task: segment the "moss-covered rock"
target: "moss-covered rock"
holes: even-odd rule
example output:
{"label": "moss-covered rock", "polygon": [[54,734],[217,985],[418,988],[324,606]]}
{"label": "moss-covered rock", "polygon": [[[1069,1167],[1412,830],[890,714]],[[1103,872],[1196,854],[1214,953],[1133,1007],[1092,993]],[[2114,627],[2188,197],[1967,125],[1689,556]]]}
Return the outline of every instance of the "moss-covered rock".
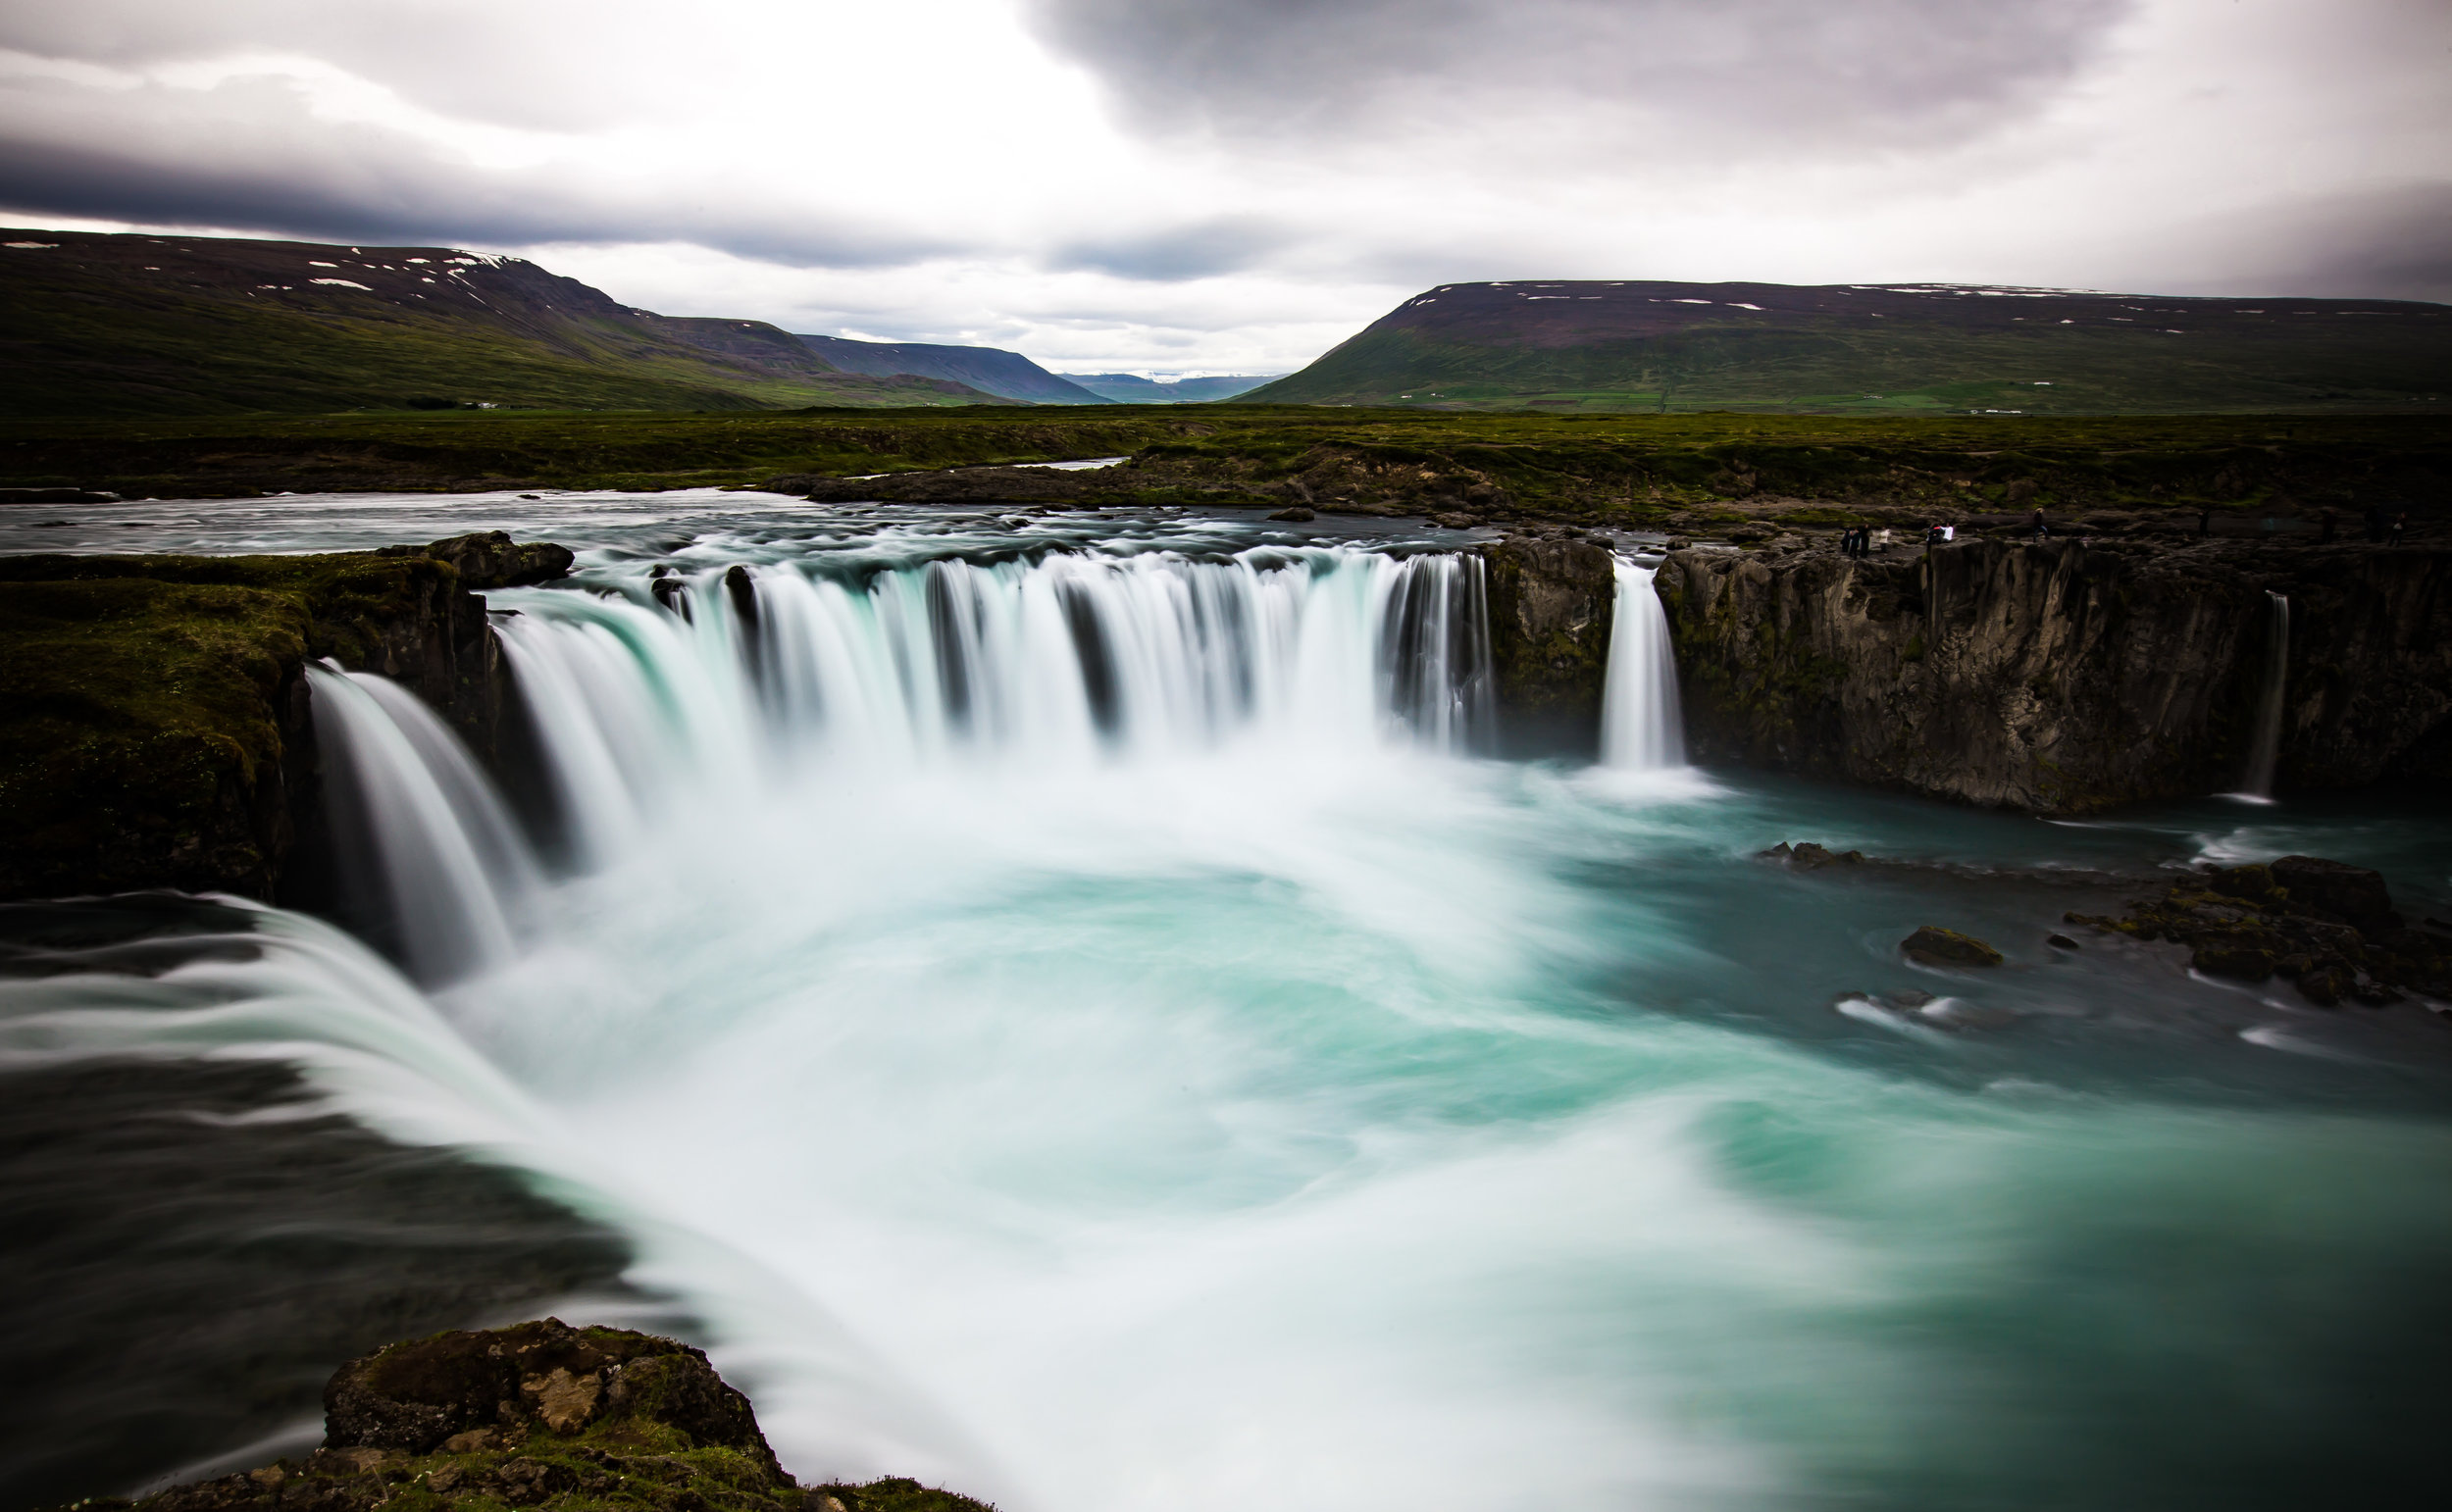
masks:
{"label": "moss-covered rock", "polygon": [[904,1479],[802,1488],[780,1467],[743,1395],[723,1381],[700,1351],[670,1339],[625,1330],[574,1327],[548,1319],[502,1330],[449,1333],[398,1343],[342,1366],[326,1387],[327,1438],[310,1456],[166,1490],[136,1502],[98,1499],[77,1504],[88,1512],[506,1512],[529,1508],[586,1512],[993,1512],[981,1503]]}
{"label": "moss-covered rock", "polygon": [[2004,963],[2003,953],[1988,943],[1958,932],[1935,926],[1918,927],[1899,947],[1910,959],[1928,965],[1995,967]]}

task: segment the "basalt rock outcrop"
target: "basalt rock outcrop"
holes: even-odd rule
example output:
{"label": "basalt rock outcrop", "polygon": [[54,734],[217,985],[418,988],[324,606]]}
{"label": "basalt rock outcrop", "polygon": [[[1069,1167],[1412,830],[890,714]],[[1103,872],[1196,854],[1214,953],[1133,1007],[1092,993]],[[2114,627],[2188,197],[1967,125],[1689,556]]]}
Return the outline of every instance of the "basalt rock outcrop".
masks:
{"label": "basalt rock outcrop", "polygon": [[[447,1333],[392,1345],[340,1367],[327,1386],[325,1445],[309,1456],[167,1490],[131,1504],[139,1512],[367,1512],[396,1503],[409,1508],[550,1508],[563,1512],[990,1512],[977,1501],[902,1480],[802,1487],[779,1465],[742,1394],[724,1382],[700,1351],[670,1339],[625,1330],[574,1327],[548,1319],[502,1330]],[[77,1505],[114,1512],[132,1503],[100,1498]]]}
{"label": "basalt rock outcrop", "polygon": [[1597,754],[1615,598],[1615,558],[1608,548],[1584,539],[1514,536],[1482,547],[1486,570],[1496,708],[1503,749],[1517,755]]}
{"label": "basalt rock outcrop", "polygon": [[2351,1001],[2377,1006],[2399,1001],[2405,991],[2452,1002],[2452,926],[2428,919],[2413,926],[2394,909],[2380,873],[2323,858],[2287,855],[2269,864],[2201,868],[2174,882],[2160,896],[2134,901],[2120,918],[2069,913],[2065,921],[2147,940],[2162,940],[2189,947],[2192,967],[2206,975],[2252,983],[2279,977],[2293,980],[2300,996],[2322,1007]]}
{"label": "basalt rock outcrop", "polygon": [[1655,580],[1670,622],[1692,756],[1835,778],[1990,806],[2061,813],[2239,787],[2247,765],[2276,625],[2270,592],[2289,599],[2287,658],[2279,735],[2278,784],[2283,790],[2358,786],[2392,777],[2452,776],[2452,552],[2413,549],[2109,545],[1975,540],[1894,557],[1853,558],[1824,549],[1771,553],[1673,550]]}
{"label": "basalt rock outcrop", "polygon": [[277,899],[301,831],[316,815],[318,756],[304,669],[315,658],[397,680],[437,711],[482,757],[494,754],[508,706],[508,670],[476,589],[538,580],[568,571],[571,553],[555,545],[519,545],[497,532],[413,547],[317,557],[26,556],[0,558],[0,632],[10,647],[0,678],[0,899],[168,887]]}

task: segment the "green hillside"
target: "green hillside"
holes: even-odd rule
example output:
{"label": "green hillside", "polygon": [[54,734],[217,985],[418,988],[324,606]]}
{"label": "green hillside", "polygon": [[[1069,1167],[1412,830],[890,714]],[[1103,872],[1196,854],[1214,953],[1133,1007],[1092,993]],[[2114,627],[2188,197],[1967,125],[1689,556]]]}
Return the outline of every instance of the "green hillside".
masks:
{"label": "green hillside", "polygon": [[756,322],[666,318],[619,304],[594,288],[525,262],[439,248],[365,248],[227,238],[99,234],[17,229],[0,232],[0,416],[158,415],[472,408],[734,410],[781,407],[1002,404],[1012,402],[951,381],[841,374],[782,329]]}
{"label": "green hillside", "polygon": [[1300,372],[1248,393],[1242,402],[1372,405],[1449,409],[1541,408],[1565,413],[1723,409],[1823,413],[2056,414],[2437,411],[2452,407],[2452,306],[2384,301],[2205,299],[1933,285],[1905,287],[1572,281],[1447,284],[1420,294]]}

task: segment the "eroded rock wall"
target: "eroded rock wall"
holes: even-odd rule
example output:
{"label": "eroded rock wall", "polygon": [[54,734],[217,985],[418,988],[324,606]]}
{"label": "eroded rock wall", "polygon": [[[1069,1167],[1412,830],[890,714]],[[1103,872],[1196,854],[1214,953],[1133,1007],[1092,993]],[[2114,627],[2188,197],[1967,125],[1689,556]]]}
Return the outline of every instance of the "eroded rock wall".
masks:
{"label": "eroded rock wall", "polygon": [[1502,749],[1509,755],[1593,755],[1598,753],[1602,700],[1614,609],[1614,559],[1610,551],[1586,539],[1512,537],[1485,546],[1497,712]]}
{"label": "eroded rock wall", "polygon": [[2452,554],[2425,551],[2163,548],[1988,540],[1861,560],[1822,550],[1761,555],[1691,549],[1671,553],[1657,580],[1676,648],[1692,756],[1847,780],[1978,804],[2057,814],[2238,787],[2245,772],[2271,641],[2270,589],[2291,599],[2291,631],[2278,781],[2282,790],[2359,785],[2394,776],[2443,773],[2452,750]]}

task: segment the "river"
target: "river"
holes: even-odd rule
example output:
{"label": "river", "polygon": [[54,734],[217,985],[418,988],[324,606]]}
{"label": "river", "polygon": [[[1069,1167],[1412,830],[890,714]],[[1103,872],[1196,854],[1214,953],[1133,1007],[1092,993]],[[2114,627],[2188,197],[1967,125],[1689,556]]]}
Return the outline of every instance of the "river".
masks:
{"label": "river", "polygon": [[[801,1479],[908,1473],[1021,1512],[1149,1509],[2302,1507],[2438,1476],[2452,1293],[2452,1033],[2420,1006],[2333,1011],[2191,974],[2176,947],[2044,936],[2192,863],[2312,853],[2382,868],[2406,914],[2452,914],[2452,806],[2414,793],[2178,803],[2057,823],[1683,764],[1664,631],[1630,542],[1601,766],[1492,760],[1479,571],[1450,530],[1161,511],[1042,516],[691,493],[156,503],[24,510],[0,549],[337,550],[498,527],[580,551],[572,580],[489,595],[544,754],[549,816],[517,814],[396,689],[319,672],[316,705],[342,782],[357,930],[251,906],[137,951],[128,932],[77,972],[0,981],[0,1045],[15,1066],[113,1057],[285,1063],[357,1127],[505,1172],[627,1244],[626,1294],[570,1297],[564,1316],[657,1314],[709,1349]],[[2009,957],[1991,973],[1912,966],[1896,942],[1925,923],[1981,935]],[[1790,872],[1758,854],[1784,839],[1925,863],[1874,872]]]}

